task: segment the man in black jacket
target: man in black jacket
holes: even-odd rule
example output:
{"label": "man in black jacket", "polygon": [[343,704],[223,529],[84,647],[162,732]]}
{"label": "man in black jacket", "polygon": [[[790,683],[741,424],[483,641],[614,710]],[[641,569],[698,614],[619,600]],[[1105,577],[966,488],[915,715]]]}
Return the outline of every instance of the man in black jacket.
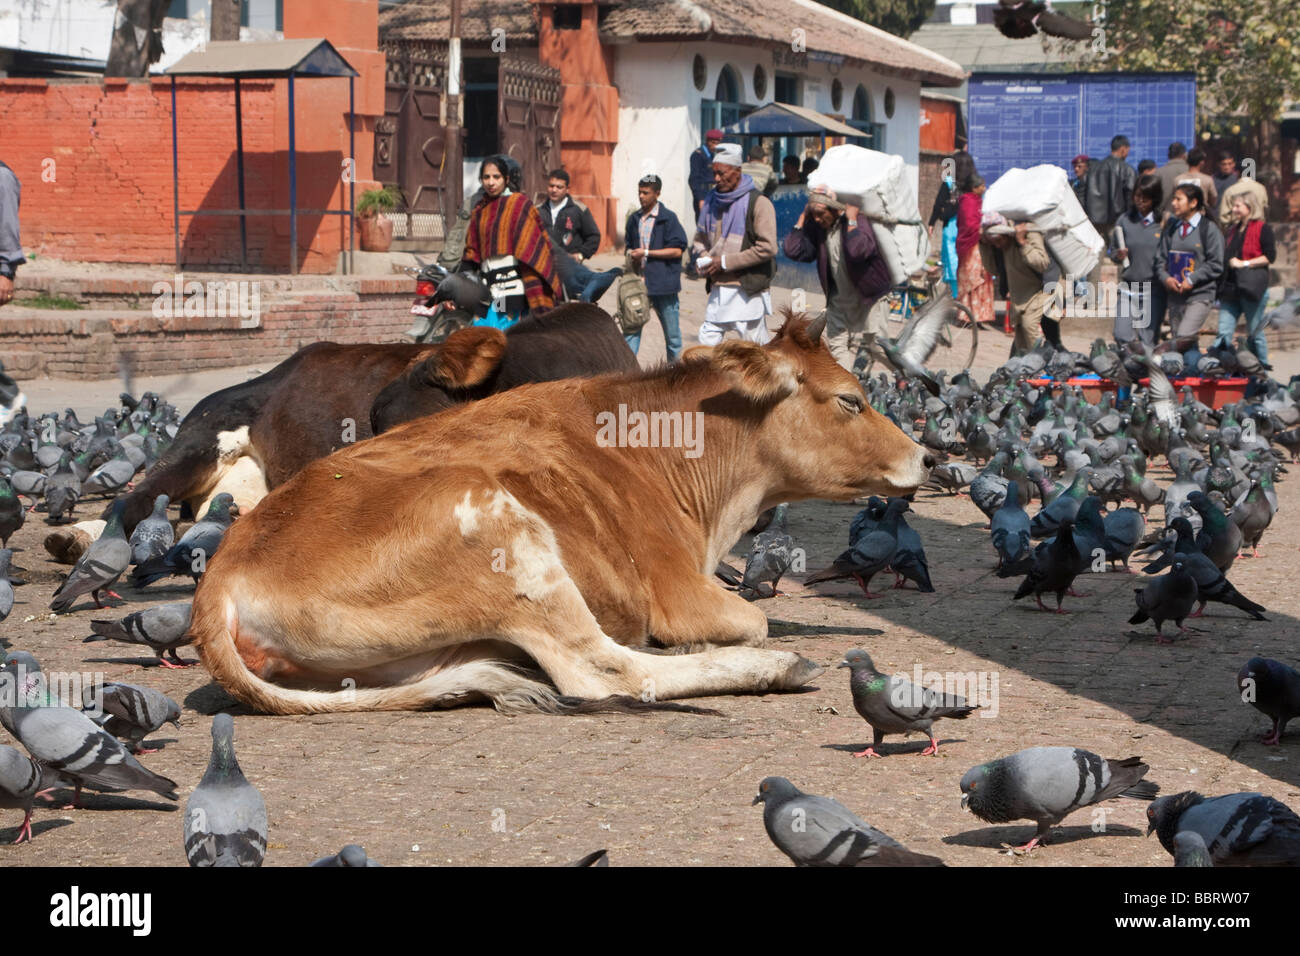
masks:
{"label": "man in black jacket", "polygon": [[585,302],[596,302],[622,272],[621,267],[596,273],[582,264],[584,260],[595,254],[600,244],[601,233],[589,209],[569,195],[570,177],[566,170],[556,169],[548,175],[548,200],[537,204],[537,209],[552,241],[556,270],[570,299]]}
{"label": "man in black jacket", "polygon": [[1112,138],[1110,155],[1100,163],[1090,167],[1087,176],[1087,198],[1086,213],[1101,236],[1108,237],[1117,219],[1129,209],[1137,172],[1125,161],[1131,147],[1126,136],[1118,135]]}

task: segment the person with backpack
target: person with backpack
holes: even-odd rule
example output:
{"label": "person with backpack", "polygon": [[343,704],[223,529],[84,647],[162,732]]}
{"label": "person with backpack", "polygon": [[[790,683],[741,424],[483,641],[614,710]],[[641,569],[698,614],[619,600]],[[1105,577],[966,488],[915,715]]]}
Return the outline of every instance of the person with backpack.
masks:
{"label": "person with backpack", "polygon": [[1250,193],[1240,193],[1233,198],[1231,209],[1234,219],[1225,241],[1226,270],[1219,291],[1219,307],[1218,338],[1221,343],[1231,344],[1238,319],[1244,315],[1246,319],[1246,345],[1266,367],[1268,362],[1264,312],[1268,297],[1269,269],[1277,254],[1275,238],[1256,197]]}
{"label": "person with backpack", "polygon": [[[819,281],[826,299],[826,336],[832,357],[845,369],[852,371],[857,351],[874,346],[876,334],[887,333],[887,328],[872,328],[869,323],[872,307],[891,287],[889,269],[879,252],[871,222],[856,206],[840,202],[835,193],[821,185],[811,190],[806,208],[783,243],[785,255],[795,261],[817,263]],[[858,350],[849,350],[850,337],[855,333],[863,335]]]}
{"label": "person with backpack", "polygon": [[[683,349],[679,321],[679,303],[681,260],[688,243],[684,229],[675,214],[659,202],[663,182],[659,176],[651,174],[644,177],[638,183],[639,209],[628,216],[625,232],[625,246],[633,272],[643,279],[649,305],[657,315],[664,334],[668,364],[678,361]],[[639,325],[635,330],[624,327],[625,339],[634,353],[638,352],[642,332]]]}
{"label": "person with backpack", "polygon": [[1159,348],[1187,353],[1186,367],[1194,368],[1198,360],[1197,335],[1215,300],[1218,281],[1224,270],[1224,240],[1219,228],[1209,217],[1203,192],[1198,184],[1183,182],[1176,185],[1170,205],[1171,214],[1161,233],[1156,256],[1157,277],[1166,289],[1171,340]]}
{"label": "person with backpack", "polygon": [[736,331],[744,340],[764,344],[771,339],[766,317],[772,312],[770,286],[775,270],[777,232],[775,208],[771,200],[760,193],[749,176],[743,174],[741,148],[738,144],[722,143],[714,154],[713,173],[715,188],[702,205],[692,248],[699,274],[705,278],[708,295],[705,319],[699,330],[699,342],[703,345],[717,345],[728,331]]}

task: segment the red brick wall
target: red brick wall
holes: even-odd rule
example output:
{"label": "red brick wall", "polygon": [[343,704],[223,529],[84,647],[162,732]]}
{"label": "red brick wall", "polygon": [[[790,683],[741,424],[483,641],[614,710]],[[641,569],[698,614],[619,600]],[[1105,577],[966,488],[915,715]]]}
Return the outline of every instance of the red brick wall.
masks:
{"label": "red brick wall", "polygon": [[[24,184],[20,217],[24,248],[52,258],[111,262],[170,263],[174,261],[170,80],[108,80],[98,81],[0,80],[0,128],[3,132],[3,157]],[[233,82],[191,79],[176,84],[181,209],[238,207]],[[301,208],[340,208],[342,159],[347,155],[346,79],[297,80],[295,94],[298,123],[298,203]],[[288,208],[286,81],[243,81],[242,85],[246,208]],[[238,217],[181,217],[182,261],[190,267],[239,265]],[[306,272],[334,272],[339,250],[347,246],[346,217],[299,217],[300,268]],[[250,216],[248,220],[249,265],[254,269],[288,271],[288,217]],[[357,130],[360,174],[369,178],[372,135]]]}
{"label": "red brick wall", "polygon": [[[411,281],[408,277],[348,279],[348,291],[303,291],[287,294],[263,293],[258,327],[241,329],[239,317],[155,317],[149,309],[96,309],[90,312],[66,312],[8,308],[0,318],[0,355],[9,374],[22,381],[43,375],[94,380],[117,376],[120,358],[129,353],[136,375],[172,374],[179,368],[191,370],[277,362],[303,346],[318,341],[353,343],[406,341],[402,334],[410,324]],[[151,283],[108,279],[83,282],[82,292],[100,305],[115,299],[152,302]],[[33,290],[49,283],[28,283]]]}

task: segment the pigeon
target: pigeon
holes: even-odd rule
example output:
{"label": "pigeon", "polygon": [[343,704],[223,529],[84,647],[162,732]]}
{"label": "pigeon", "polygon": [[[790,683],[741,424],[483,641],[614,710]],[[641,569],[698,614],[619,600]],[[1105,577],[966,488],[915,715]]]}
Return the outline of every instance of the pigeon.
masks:
{"label": "pigeon", "polygon": [[[755,536],[743,575],[741,591],[751,593],[756,597],[776,597],[780,592],[776,589],[780,579],[789,569],[793,559],[794,539],[786,532],[787,503],[777,504],[771,526]],[[767,583],[771,592],[766,594],[760,586]]]}
{"label": "pigeon", "polygon": [[265,804],[260,792],[246,780],[239,766],[233,745],[234,725],[230,714],[220,713],[213,720],[211,757],[205,774],[187,802],[184,823],[184,848],[191,867],[237,866],[260,867],[265,857],[268,825]]}
{"label": "pigeon", "polygon": [[143,747],[142,743],[145,737],[161,728],[164,723],[170,723],[179,728],[180,708],[176,702],[157,690],[124,683],[106,681],[101,684],[83,687],[83,712],[109,733],[126,742],[131,752],[137,755],[155,753],[156,749]]}
{"label": "pigeon", "polygon": [[21,528],[25,521],[26,510],[18,498],[18,494],[8,478],[0,475],[0,547],[7,548],[10,537]]}
{"label": "pigeon", "polygon": [[0,722],[43,767],[73,782],[77,788],[72,805],[78,807],[83,786],[114,790],[151,790],[171,800],[178,799],[175,782],[146,769],[113,737],[80,711],[51,698],[45,686],[45,679],[35,658],[25,652],[9,654],[3,668],[16,691],[17,699],[12,706],[7,702],[0,706]]}
{"label": "pigeon", "polygon": [[1156,833],[1161,844],[1171,854],[1175,853],[1175,839],[1178,834],[1189,831],[1198,834],[1208,849],[1215,866],[1300,866],[1300,817],[1283,803],[1257,792],[1234,793],[1208,799],[1194,790],[1158,798],[1147,809],[1148,825],[1147,836]]}
{"label": "pigeon", "polygon": [[1045,611],[1050,610],[1042,602],[1042,593],[1053,592],[1057,595],[1057,614],[1069,613],[1061,607],[1063,599],[1079,572],[1081,556],[1073,541],[1073,521],[1067,518],[1060,526],[1052,542],[1039,545],[1035,551],[1031,568],[1013,596],[1014,601],[1031,594],[1035,596],[1039,608]]}
{"label": "pigeon", "polygon": [[24,819],[14,840],[14,844],[32,840],[31,821],[34,800],[42,785],[42,773],[40,765],[34,760],[11,746],[0,744],[0,808],[24,810]]}
{"label": "pigeon", "polygon": [[155,500],[153,511],[148,517],[138,523],[130,536],[131,552],[131,564],[138,565],[154,558],[159,558],[165,555],[174,544],[174,530],[166,515],[169,502],[168,495],[158,495]]}
{"label": "pigeon", "polygon": [[1107,561],[1112,563],[1118,561],[1122,562],[1125,571],[1130,571],[1129,558],[1144,534],[1146,527],[1146,521],[1141,512],[1133,508],[1122,508],[1106,514],[1103,519],[1105,539],[1104,544]]}
{"label": "pigeon", "polygon": [[12,557],[12,549],[0,549],[0,621],[5,621],[11,612],[14,602],[14,594],[10,576]]}
{"label": "pigeon", "polygon": [[1029,2],[1025,0],[999,0],[999,4],[993,11],[993,21],[999,32],[1010,39],[1023,39],[1032,37],[1040,32],[1053,37],[1077,40],[1087,40],[1093,37],[1093,24],[1055,12],[1049,2]]}
{"label": "pigeon", "polygon": [[[931,471],[929,477],[923,482],[921,487],[930,490],[946,490],[957,496],[962,495],[962,489],[970,484],[979,473],[978,469],[971,465],[959,462],[939,463]],[[1299,439],[1296,447],[1300,447]]]}
{"label": "pigeon", "polygon": [[364,848],[355,844],[349,844],[341,849],[337,854],[315,860],[309,866],[314,867],[380,867],[383,865],[374,860],[369,858]]}
{"label": "pigeon", "polygon": [[1150,768],[1138,756],[1122,760],[1106,759],[1080,748],[1064,746],[1030,748],[968,770],[961,780],[962,806],[989,823],[1002,823],[1028,818],[1038,823],[1036,834],[1019,850],[1027,851],[1047,840],[1049,829],[1075,810],[1116,797],[1152,800],[1158,792],[1158,785],[1142,779]]}
{"label": "pigeon", "polygon": [[870,579],[877,573],[890,565],[898,551],[898,518],[908,507],[907,502],[899,497],[890,500],[886,508],[885,515],[876,529],[867,534],[836,558],[830,567],[814,573],[804,581],[808,584],[851,577],[855,579],[868,599],[882,596],[869,592]]}
{"label": "pigeon", "polygon": [[1202,519],[1202,528],[1196,538],[1201,550],[1225,574],[1235,561],[1243,543],[1242,531],[1206,494],[1197,490],[1188,495],[1187,501]]}
{"label": "pigeon", "polygon": [[1241,531],[1244,545],[1250,546],[1253,558],[1258,558],[1258,545],[1263,533],[1271,523],[1274,512],[1268,501],[1259,479],[1254,479],[1246,494],[1235,503],[1230,519]]}
{"label": "pigeon", "polygon": [[785,777],[767,777],[761,782],[753,804],[763,803],[764,826],[771,840],[796,866],[843,867],[872,866],[944,866],[939,858],[909,851],[884,833],[872,827],[834,799],[803,793]]}
{"label": "pigeon", "polygon": [[173,669],[191,666],[194,662],[185,662],[176,655],[178,649],[194,642],[189,634],[191,602],[177,602],[150,607],[127,615],[121,621],[93,620],[89,623],[94,634],[84,639],[83,644],[110,640],[147,646],[156,653],[160,666]]}
{"label": "pigeon", "polygon": [[923,593],[934,593],[934,588],[930,579],[928,562],[920,536],[906,521],[901,512],[897,518],[897,546],[895,554],[890,563],[890,568],[896,576],[894,588],[902,588],[905,581],[913,581],[917,586],[917,590]]}
{"label": "pigeon", "polygon": [[1129,620],[1129,624],[1139,624],[1153,619],[1157,628],[1157,642],[1162,643],[1172,643],[1172,639],[1163,635],[1163,623],[1167,620],[1174,620],[1181,632],[1186,632],[1182,622],[1190,613],[1197,600],[1198,590],[1196,581],[1182,560],[1174,562],[1168,574],[1156,577],[1144,588],[1134,589],[1137,611]]}
{"label": "pigeon", "polygon": [[584,868],[609,867],[610,865],[607,849],[602,849],[594,851],[575,861],[565,865],[569,867]]}
{"label": "pigeon", "polygon": [[919,687],[900,675],[888,676],[878,672],[866,650],[854,649],[847,652],[838,667],[850,667],[850,688],[855,708],[873,729],[873,744],[852,756],[859,757],[883,756],[874,749],[880,747],[886,734],[924,732],[929,739],[929,745],[922,751],[921,755],[937,755],[938,743],[931,731],[932,722],[941,718],[964,719],[980,707],[955,696],[948,696],[930,689]]}
{"label": "pigeon", "polygon": [[1237,682],[1243,701],[1250,704],[1273,720],[1272,730],[1261,740],[1265,745],[1279,745],[1288,720],[1300,715],[1300,672],[1279,661],[1270,658],[1254,657],[1238,672]]}
{"label": "pigeon", "polygon": [[43,488],[44,497],[43,506],[48,514],[50,522],[59,522],[66,518],[70,520],[81,493],[80,481],[72,468],[70,455],[64,454],[59,461],[55,472],[48,477]]}
{"label": "pigeon", "polygon": [[1179,832],[1175,835],[1173,853],[1176,867],[1213,867],[1213,861],[1204,840],[1199,833],[1189,830]]}
{"label": "pigeon", "polygon": [[112,597],[121,598],[109,589],[127,569],[130,561],[131,547],[125,536],[122,519],[127,500],[121,499],[114,503],[102,534],[85,552],[56,592],[50,605],[51,610],[61,613],[70,610],[77,599],[89,592],[93,597],[97,608],[104,607],[99,595],[104,590]]}
{"label": "pigeon", "polygon": [[1069,488],[1043,507],[1034,517],[1031,522],[1031,535],[1036,538],[1052,537],[1065,520],[1073,522],[1077,515],[1080,506],[1087,494],[1088,481],[1091,473],[1091,469],[1081,469],[1075,476]]}
{"label": "pigeon", "polygon": [[1002,506],[992,517],[992,543],[999,557],[998,569],[1012,571],[1019,568],[1019,573],[1027,573],[1031,539],[1030,520],[1019,501],[1019,482],[1009,482],[1007,494]]}
{"label": "pigeon", "polygon": [[136,465],[127,457],[125,449],[98,467],[83,480],[81,489],[83,494],[114,494],[129,483],[136,473]]}
{"label": "pigeon", "polygon": [[1266,608],[1248,599],[1237,590],[1208,558],[1201,553],[1195,541],[1189,520],[1180,517],[1173,520],[1171,527],[1177,534],[1177,541],[1166,540],[1163,545],[1165,554],[1145,567],[1146,574],[1157,573],[1177,560],[1181,560],[1196,582],[1200,607],[1190,617],[1194,618],[1202,616],[1207,603],[1211,601],[1236,607],[1251,615],[1256,620],[1267,620],[1262,613]]}
{"label": "pigeon", "polygon": [[239,511],[229,493],[223,492],[214,498],[205,517],[190,528],[165,555],[145,561],[135,567],[131,580],[133,586],[139,588],[172,575],[189,575],[197,582],[206,568],[207,563],[217,551],[226,531]]}

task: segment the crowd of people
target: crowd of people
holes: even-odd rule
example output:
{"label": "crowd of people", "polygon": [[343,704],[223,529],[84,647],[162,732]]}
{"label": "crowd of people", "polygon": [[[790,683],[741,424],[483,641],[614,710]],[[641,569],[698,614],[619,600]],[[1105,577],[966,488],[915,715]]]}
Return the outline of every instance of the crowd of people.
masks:
{"label": "crowd of people", "polygon": [[[1106,242],[1106,255],[1120,267],[1113,333],[1117,342],[1142,342],[1158,351],[1173,349],[1183,354],[1186,368],[1194,370],[1201,353],[1198,344],[1201,329],[1214,316],[1217,345],[1231,344],[1239,322],[1245,322],[1246,346],[1267,365],[1267,345],[1264,333],[1269,268],[1276,258],[1275,236],[1266,221],[1268,192],[1252,178],[1242,176],[1232,153],[1221,154],[1212,174],[1205,171],[1208,159],[1203,149],[1171,143],[1164,167],[1143,159],[1135,169],[1128,161],[1131,146],[1127,137],[1116,135],[1107,156],[1096,163],[1084,154],[1073,158],[1068,182],[1092,226]],[[930,228],[943,227],[939,240],[945,279],[955,286],[955,293],[979,321],[992,320],[994,295],[1006,299],[1015,335],[1013,356],[1035,346],[1040,336],[1060,348],[1060,325],[1050,314],[1057,283],[1069,278],[1099,286],[1100,262],[1089,276],[1064,277],[1038,229],[983,209],[984,182],[968,152],[955,153],[930,218]]]}

